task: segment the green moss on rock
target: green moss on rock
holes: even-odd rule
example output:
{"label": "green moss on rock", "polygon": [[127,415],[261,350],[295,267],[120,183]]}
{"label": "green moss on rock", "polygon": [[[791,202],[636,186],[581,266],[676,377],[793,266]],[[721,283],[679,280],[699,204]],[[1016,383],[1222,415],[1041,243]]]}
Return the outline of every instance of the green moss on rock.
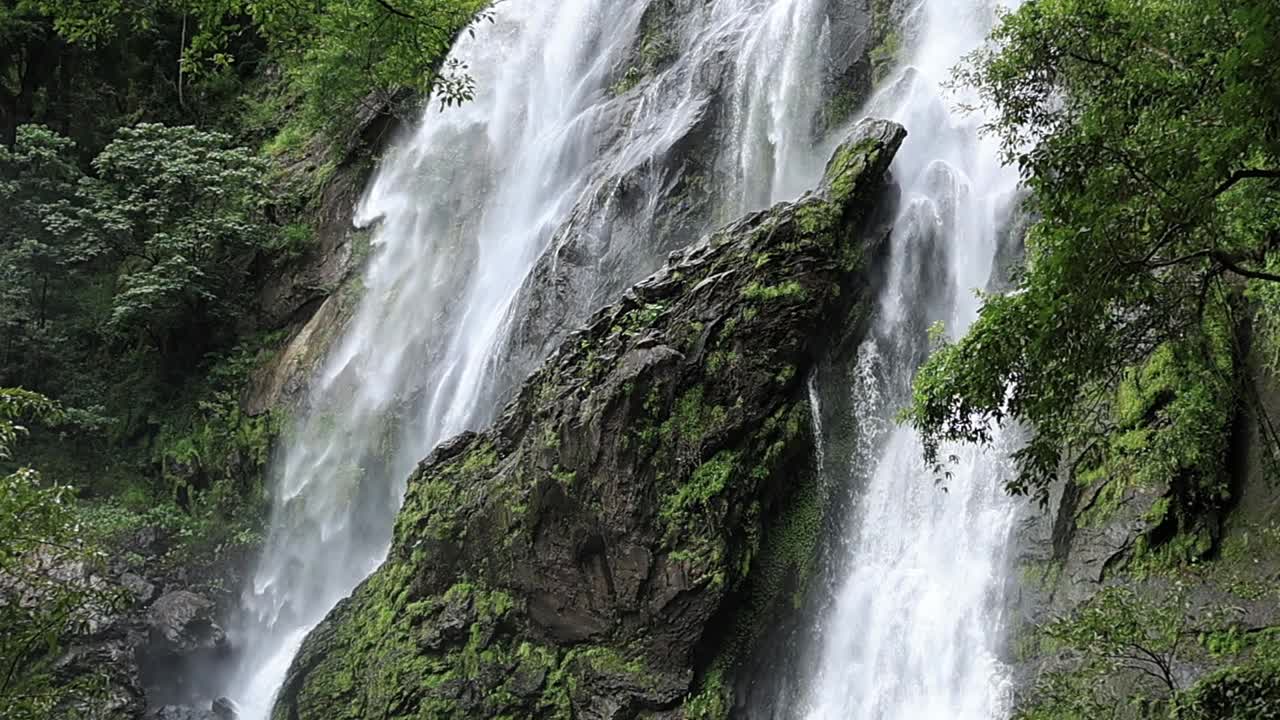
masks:
{"label": "green moss on rock", "polygon": [[1183,340],[1158,346],[1143,363],[1127,370],[1110,407],[1110,428],[1104,442],[1094,446],[1079,460],[1074,481],[1087,488],[1090,498],[1076,520],[1082,526],[1101,526],[1138,492],[1155,496],[1140,519],[1148,529],[1137,541],[1135,558],[1145,565],[1166,566],[1207,557],[1217,543],[1217,527],[1201,522],[1230,500],[1228,446],[1238,402],[1236,357],[1223,306],[1208,308],[1203,326]]}
{"label": "green moss on rock", "polygon": [[[864,299],[864,280],[840,262],[841,247],[860,244],[860,226],[873,204],[904,131],[890,123],[867,123],[839,151],[821,188],[797,202],[750,216],[674,257],[670,265],[597,315],[532,376],[492,429],[462,435],[436,449],[411,478],[387,562],[308,637],[287,678],[275,711],[275,718],[499,718],[635,717],[684,709],[686,717],[722,717],[728,706],[725,684],[755,639],[752,631],[712,629],[765,624],[802,587],[809,571],[822,508],[810,460],[809,408],[802,380],[825,349],[829,321]],[[770,299],[751,289],[783,288]]]}

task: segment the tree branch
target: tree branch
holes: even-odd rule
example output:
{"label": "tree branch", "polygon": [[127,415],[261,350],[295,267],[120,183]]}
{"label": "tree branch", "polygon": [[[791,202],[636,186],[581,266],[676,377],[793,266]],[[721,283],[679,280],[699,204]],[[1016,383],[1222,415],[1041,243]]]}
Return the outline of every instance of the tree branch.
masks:
{"label": "tree branch", "polygon": [[1183,256],[1166,260],[1155,260],[1145,263],[1147,268],[1153,270],[1180,264],[1199,258],[1208,258],[1230,272],[1246,278],[1280,283],[1280,274],[1247,268],[1239,265],[1241,258],[1234,257],[1220,250],[1207,249],[1193,252]]}
{"label": "tree branch", "polygon": [[393,6],[386,0],[376,0],[377,3],[389,12],[397,16],[413,21],[419,20],[416,16],[405,12]]}
{"label": "tree branch", "polygon": [[1216,188],[1211,197],[1215,198],[1226,192],[1239,182],[1248,179],[1280,179],[1280,169],[1250,168],[1238,170],[1233,173]]}
{"label": "tree branch", "polygon": [[1280,275],[1262,271],[1249,269],[1238,265],[1235,259],[1220,251],[1210,251],[1210,257],[1231,272],[1246,278],[1262,280],[1273,282],[1280,282]]}
{"label": "tree branch", "polygon": [[1103,68],[1116,76],[1120,76],[1122,72],[1119,66],[1104,60],[1088,56],[1071,50],[1068,50],[1063,52],[1066,56],[1091,66]]}

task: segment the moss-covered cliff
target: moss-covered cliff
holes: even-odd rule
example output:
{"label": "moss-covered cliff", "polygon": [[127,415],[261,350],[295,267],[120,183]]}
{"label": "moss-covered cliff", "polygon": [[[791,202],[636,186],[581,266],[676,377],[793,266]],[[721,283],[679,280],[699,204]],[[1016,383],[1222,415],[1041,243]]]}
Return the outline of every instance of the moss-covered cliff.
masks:
{"label": "moss-covered cliff", "polygon": [[[1250,329],[1225,323],[1239,308],[1219,307],[1202,348],[1186,343],[1165,345],[1128,373],[1109,411],[1116,424],[1098,443],[1075,457],[1069,477],[1054,488],[1048,513],[1030,520],[1019,538],[1021,618],[1014,628],[1012,652],[1023,674],[1017,719],[1050,720],[1095,715],[1139,719],[1222,720],[1280,718],[1280,614],[1277,557],[1280,529],[1274,517],[1280,494],[1275,486],[1270,421],[1278,408],[1274,376],[1263,364]],[[1149,461],[1154,450],[1162,462]]]}
{"label": "moss-covered cliff", "polygon": [[306,639],[278,699],[276,718],[453,717],[712,717],[723,714],[722,679],[768,617],[805,581],[820,510],[812,490],[810,410],[803,380],[850,309],[866,300],[861,226],[884,189],[888,165],[906,131],[890,122],[860,125],[832,158],[820,188],[794,203],[749,216],[671,258],[667,267],[600,312],[530,378],[494,428],[454,438],[423,462],[411,480],[388,560]]}

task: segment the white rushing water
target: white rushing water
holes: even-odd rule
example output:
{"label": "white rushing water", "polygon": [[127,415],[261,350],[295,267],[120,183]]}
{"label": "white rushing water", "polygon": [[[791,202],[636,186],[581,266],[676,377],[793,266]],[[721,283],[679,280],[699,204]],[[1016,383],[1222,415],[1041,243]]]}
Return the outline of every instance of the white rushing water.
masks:
{"label": "white rushing water", "polygon": [[1016,171],[1001,166],[991,140],[978,135],[979,118],[952,112],[959,98],[939,90],[962,55],[981,44],[994,19],[993,8],[980,0],[923,0],[908,14],[907,35],[913,49],[908,62],[871,103],[868,114],[895,118],[911,132],[892,168],[903,190],[891,240],[889,269],[874,330],[859,351],[853,399],[864,415],[860,432],[873,434],[875,452],[862,463],[869,468],[854,499],[856,517],[849,523],[832,600],[816,631],[820,648],[804,704],[794,713],[809,720],[1001,720],[1009,715],[1010,677],[997,657],[1001,638],[1006,547],[1015,515],[1015,504],[1000,488],[1010,469],[1001,449],[951,448],[958,458],[941,487],[922,461],[920,441],[911,429],[888,422],[884,415],[908,402],[911,373],[927,352],[926,328],[939,321],[954,339],[976,318],[980,301],[974,291],[989,285],[1000,232],[1008,223],[1018,183]]}
{"label": "white rushing water", "polygon": [[[597,219],[574,227],[573,215],[610,218],[610,200],[623,184],[650,189],[670,187],[680,176],[666,161],[675,145],[713,117],[702,151],[723,180],[703,187],[718,198],[706,211],[730,216],[799,194],[817,178],[823,165],[814,145],[828,55],[828,29],[823,0],[725,0],[679,3],[680,21],[664,29],[674,59],[634,92],[611,89],[636,41],[645,2],[622,4],[608,0],[506,0],[495,6],[494,19],[460,41],[452,54],[467,65],[478,89],[474,101],[440,112],[430,107],[414,132],[389,150],[359,209],[359,221],[373,226],[372,248],[357,309],[316,377],[272,467],[273,505],[270,532],[232,634],[239,658],[226,692],[240,707],[242,720],[265,719],[290,663],[307,632],[384,559],[406,480],[415,464],[443,439],[489,419],[520,368],[503,368],[501,357],[518,318],[522,286],[568,222],[586,249],[611,237]],[[657,266],[671,246],[695,240],[694,234],[643,244],[583,282],[588,304],[638,280]],[[625,217],[634,236],[648,238],[659,219],[651,208]],[[520,338],[536,346],[572,329],[558,326],[543,331],[549,338]],[[564,322],[576,324],[593,306],[566,312]]]}
{"label": "white rushing water", "polygon": [[[844,0],[667,0],[661,47],[638,42],[647,2],[504,0],[493,17],[452,51],[475,78],[477,98],[461,107],[427,110],[415,130],[389,150],[358,211],[374,233],[360,303],[316,377],[272,467],[273,508],[270,532],[232,634],[239,661],[226,693],[240,705],[242,720],[263,720],[305,634],[383,560],[406,479],[417,462],[448,436],[488,421],[526,367],[598,305],[657,267],[668,250],[691,241],[712,222],[797,196],[819,179],[832,138],[818,138],[823,104],[832,93],[832,68],[850,43]],[[1000,625],[997,587],[1012,508],[998,491],[999,462],[968,453],[943,494],[919,462],[919,445],[909,432],[882,422],[881,458],[864,482],[846,546],[844,583],[820,628],[822,663],[800,711],[812,718],[993,720],[1000,718],[1004,675],[993,653]],[[999,227],[1017,178],[996,165],[994,149],[977,138],[973,120],[954,117],[935,85],[964,51],[976,46],[992,19],[985,0],[921,0],[907,13],[912,62],[875,100],[868,114],[895,117],[911,131],[893,171],[903,186],[903,210],[893,237],[891,273],[874,334],[860,355],[868,382],[856,387],[869,419],[900,405],[927,321],[942,320],[954,334],[971,322],[978,305],[970,290],[987,283]],[[569,278],[576,290],[542,303],[560,314],[543,327],[524,318],[529,282],[547,262],[556,277]],[[659,232],[672,207],[655,200],[677,186],[713,199],[672,238]],[[668,59],[632,91],[617,85],[638,44]],[[572,241],[579,268],[561,267],[555,250]],[[545,348],[519,360],[513,346]],[[641,191],[644,203],[624,202],[628,188]],[[698,183],[691,182],[689,162],[700,165]]]}

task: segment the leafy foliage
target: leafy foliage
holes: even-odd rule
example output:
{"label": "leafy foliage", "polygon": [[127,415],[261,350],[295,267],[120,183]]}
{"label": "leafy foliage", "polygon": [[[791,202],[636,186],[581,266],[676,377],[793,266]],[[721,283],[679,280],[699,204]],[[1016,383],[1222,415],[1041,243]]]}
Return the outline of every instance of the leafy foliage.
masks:
{"label": "leafy foliage", "polygon": [[[1137,588],[1111,586],[1099,592],[1074,614],[1054,619],[1036,631],[1041,650],[1054,653],[1016,717],[1020,720],[1084,720],[1088,718],[1145,718],[1151,720],[1261,720],[1280,717],[1280,649],[1275,628],[1246,630],[1238,623],[1240,609],[1232,603],[1220,606],[1206,605],[1203,593],[1179,579],[1167,579],[1166,585]],[[1214,659],[1219,669],[1205,673],[1204,660]]]}
{"label": "leafy foliage", "polygon": [[1214,305],[1197,333],[1185,341],[1170,341],[1155,349],[1144,361],[1124,371],[1113,392],[1091,417],[1097,437],[1076,454],[1071,466],[1073,481],[1092,490],[1089,507],[1076,521],[1087,524],[1105,521],[1133,488],[1162,494],[1147,514],[1148,531],[1137,545],[1144,564],[1177,564],[1207,557],[1214,549],[1216,512],[1232,498],[1227,463],[1232,426],[1237,413],[1236,360],[1229,325],[1221,307]]}
{"label": "leafy foliage", "polygon": [[112,349],[149,347],[166,363],[191,362],[220,341],[242,310],[246,278],[257,255],[282,249],[285,232],[266,221],[266,165],[245,149],[232,146],[229,136],[183,127],[143,124],[123,130],[93,161],[94,176],[82,175],[73,160],[74,144],[42,126],[23,126],[13,150],[0,148],[0,199],[14,208],[14,222],[0,229],[0,305],[6,311],[0,353],[6,361],[0,381],[55,388],[60,367],[95,347]]}
{"label": "leafy foliage", "polygon": [[48,363],[51,359],[47,352],[57,343],[56,330],[50,322],[57,300],[68,281],[68,272],[87,255],[83,244],[66,231],[67,217],[74,212],[76,187],[82,175],[71,157],[73,143],[41,126],[22,126],[12,149],[0,145],[0,204],[7,208],[6,221],[0,227],[0,367],[19,368],[25,364]]}
{"label": "leafy foliage", "polygon": [[1251,664],[1226,668],[1215,673],[1202,681],[1194,688],[1178,699],[1173,715],[1180,720],[1280,720],[1280,669],[1273,664]]}
{"label": "leafy foliage", "polygon": [[975,84],[994,113],[990,129],[1001,138],[1007,160],[1017,163],[1034,195],[1031,211],[1040,218],[1027,237],[1028,263],[1014,293],[989,298],[978,321],[963,339],[937,352],[919,374],[910,420],[923,432],[930,457],[936,461],[944,441],[989,441],[992,427],[1014,419],[1032,427],[1031,440],[1017,455],[1020,471],[1010,490],[1041,493],[1056,474],[1067,448],[1085,448],[1107,425],[1104,415],[1118,386],[1157,349],[1174,342],[1192,352],[1209,352],[1204,327],[1206,312],[1219,312],[1240,281],[1274,285],[1280,278],[1269,270],[1280,242],[1280,74],[1273,71],[1280,61],[1280,17],[1269,0],[1224,3],[1192,0],[1036,0],[1007,16],[989,44],[960,68],[959,81]]}
{"label": "leafy foliage", "polygon": [[444,106],[471,100],[475,84],[462,64],[444,61],[455,37],[475,19],[490,4],[483,0],[397,0],[393,3],[374,0],[355,2],[329,0],[299,23],[276,14],[283,3],[260,2],[254,16],[262,18],[264,31],[288,57],[291,77],[301,90],[304,117],[311,125],[325,129],[330,135],[341,136],[350,124],[353,110],[400,113],[412,106],[412,99],[433,91]]}
{"label": "leafy foliage", "polygon": [[470,99],[474,86],[463,65],[443,62],[453,41],[490,4],[481,0],[152,0],[137,3],[121,0],[42,0],[35,5],[51,17],[55,28],[71,42],[94,46],[119,35],[148,31],[174,18],[180,19],[181,35],[179,39],[182,74],[191,78],[207,77],[232,67],[239,59],[236,51],[247,49],[237,40],[246,33],[264,40],[277,60],[282,61],[301,93],[308,124],[324,129],[345,143],[356,110],[395,111],[415,93],[423,95],[432,90],[446,105]]}
{"label": "leafy foliage", "polygon": [[[94,617],[115,603],[116,597],[92,576],[102,558],[80,531],[71,488],[64,485],[42,486],[37,472],[24,467],[0,478],[0,628],[0,699],[7,717],[23,720],[51,717],[53,710],[93,704],[100,689],[92,677],[84,677],[67,684],[53,675],[57,650],[69,636],[91,631]],[[14,388],[0,388],[0,459],[10,459],[16,439],[26,434],[25,419],[56,423],[65,417],[58,405],[40,395]]]}
{"label": "leafy foliage", "polygon": [[[6,717],[29,718],[98,713],[99,677],[54,678],[52,662],[67,639],[103,619],[114,598],[105,586],[96,545],[115,548],[144,526],[166,537],[161,557],[146,557],[146,575],[181,568],[189,578],[257,543],[265,509],[264,472],[282,420],[278,412],[249,417],[239,404],[250,370],[264,360],[263,349],[282,339],[255,317],[254,283],[313,250],[318,200],[338,166],[370,167],[357,146],[382,115],[407,109],[432,90],[444,104],[467,100],[474,89],[464,67],[443,63],[451,43],[489,4],[475,0],[0,0],[0,253],[0,386],[21,385],[44,394],[0,388],[0,475],[0,537],[0,699]],[[40,476],[8,457],[29,419],[44,419],[24,445],[25,460],[43,468]]]}
{"label": "leafy foliage", "polygon": [[283,412],[276,410],[252,417],[241,409],[238,394],[253,367],[264,359],[260,347],[274,340],[270,336],[253,339],[214,359],[200,370],[204,378],[194,396],[180,400],[181,409],[170,414],[157,433],[152,463],[159,469],[159,488],[167,501],[182,504],[196,520],[209,524],[200,534],[213,544],[215,554],[231,545],[247,544],[265,521],[267,495],[264,480],[272,448],[284,425]]}
{"label": "leafy foliage", "polygon": [[270,232],[263,216],[265,164],[244,149],[231,146],[230,137],[191,128],[145,124],[122,129],[117,138],[93,161],[99,177],[82,185],[88,207],[84,231],[106,251],[121,259],[120,286],[113,299],[109,323],[116,331],[144,333],[164,352],[170,350],[180,328],[187,332],[235,317],[234,302],[246,276],[253,250],[266,242]]}

